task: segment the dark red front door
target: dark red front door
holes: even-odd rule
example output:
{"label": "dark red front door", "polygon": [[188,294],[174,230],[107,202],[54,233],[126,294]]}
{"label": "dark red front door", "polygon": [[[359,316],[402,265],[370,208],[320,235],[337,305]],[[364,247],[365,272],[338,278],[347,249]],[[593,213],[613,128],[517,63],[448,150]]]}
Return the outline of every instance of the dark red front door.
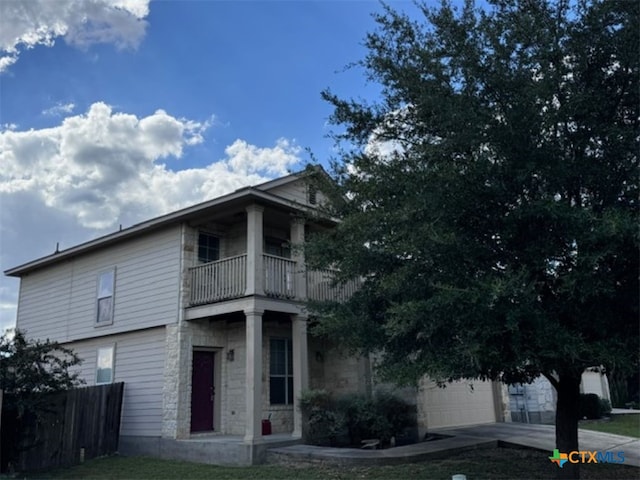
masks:
{"label": "dark red front door", "polygon": [[209,431],[213,430],[214,426],[214,352],[202,351],[193,351],[192,383],[191,416],[191,432]]}

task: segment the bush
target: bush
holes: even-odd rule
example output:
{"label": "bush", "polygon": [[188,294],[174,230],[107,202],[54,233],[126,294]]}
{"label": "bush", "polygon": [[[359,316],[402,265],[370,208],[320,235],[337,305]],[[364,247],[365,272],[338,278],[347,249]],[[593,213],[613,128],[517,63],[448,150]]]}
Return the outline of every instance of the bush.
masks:
{"label": "bush", "polygon": [[320,445],[324,446],[329,445],[334,446],[338,435],[344,428],[344,419],[338,411],[335,402],[329,393],[324,390],[310,390],[302,393],[300,400],[299,405],[303,418],[303,429],[302,433],[305,443],[315,445]]}
{"label": "bush", "polygon": [[406,427],[415,425],[416,421],[416,409],[415,405],[411,405],[387,392],[380,392],[374,397],[377,404],[381,411],[390,422],[395,431],[399,431]]}
{"label": "bush", "polygon": [[580,394],[579,417],[581,419],[599,419],[611,411],[611,406],[609,401],[601,398],[596,394],[591,393],[591,394]]}
{"label": "bush", "polygon": [[329,393],[323,390],[313,390],[304,393],[300,402],[300,406],[303,417],[303,435],[305,442],[316,445],[326,445],[339,446],[350,445],[359,446],[362,440],[372,438],[379,439],[382,444],[388,444],[392,437],[404,436],[407,428],[415,426],[415,408],[394,396],[388,393],[379,393],[372,397],[359,394],[350,394],[334,400]]}
{"label": "bush", "polygon": [[384,444],[393,436],[392,425],[381,410],[375,399],[359,394],[353,394],[341,398],[338,402],[338,409],[343,413],[351,445],[359,445],[362,440],[372,438],[380,439]]}

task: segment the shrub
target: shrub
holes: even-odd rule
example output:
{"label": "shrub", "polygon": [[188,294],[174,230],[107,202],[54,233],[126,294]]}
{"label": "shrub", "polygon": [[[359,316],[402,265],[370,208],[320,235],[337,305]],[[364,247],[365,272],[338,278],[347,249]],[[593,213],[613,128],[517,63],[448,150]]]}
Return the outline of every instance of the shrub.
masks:
{"label": "shrub", "polygon": [[402,431],[408,427],[412,427],[416,425],[416,407],[407,403],[401,399],[388,392],[378,392],[374,398],[374,400],[380,413],[390,422],[394,435]]}
{"label": "shrub", "polygon": [[390,423],[381,412],[373,399],[364,395],[358,394],[351,394],[340,399],[337,405],[339,410],[343,413],[351,445],[359,445],[362,440],[370,438],[377,438],[384,442],[392,436]]}
{"label": "shrub", "polygon": [[343,413],[351,445],[359,445],[362,440],[369,438],[379,439],[384,444],[389,443],[390,439],[403,433],[406,428],[415,424],[414,408],[392,394],[381,392],[372,397],[358,394],[349,395],[340,399],[337,404],[339,410]]}
{"label": "shrub", "polygon": [[611,410],[611,406],[609,401],[601,398],[596,394],[591,393],[591,394],[580,394],[579,418],[584,419],[598,419],[609,413]]}
{"label": "shrub", "polygon": [[[379,393],[372,397],[360,394],[352,394],[341,397],[336,400],[327,392],[323,390],[311,390],[303,393],[300,402],[300,407],[303,417],[303,437],[306,443],[317,445],[360,445],[362,440],[370,438],[380,439],[382,444],[388,444],[391,438],[402,435],[407,428],[415,426],[415,408],[389,393]],[[349,440],[344,439],[345,432]]]}
{"label": "shrub", "polygon": [[610,414],[612,409],[610,401],[606,399],[602,398],[599,399],[600,404],[600,408],[601,416],[604,416]]}
{"label": "shrub", "polygon": [[303,438],[305,443],[315,445],[335,445],[337,436],[344,427],[344,419],[336,407],[335,402],[329,393],[324,390],[310,390],[302,393],[300,400],[299,405],[303,418]]}

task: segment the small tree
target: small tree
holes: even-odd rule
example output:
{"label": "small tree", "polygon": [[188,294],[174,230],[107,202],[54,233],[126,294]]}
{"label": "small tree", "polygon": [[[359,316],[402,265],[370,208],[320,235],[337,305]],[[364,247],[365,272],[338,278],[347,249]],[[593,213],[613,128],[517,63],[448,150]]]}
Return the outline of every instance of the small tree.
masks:
{"label": "small tree", "polygon": [[81,359],[71,350],[54,341],[29,340],[21,330],[15,330],[14,334],[6,333],[0,338],[0,388],[3,392],[3,419],[9,420],[8,425],[3,424],[3,437],[12,436],[10,458],[3,458],[3,461],[11,460],[21,449],[30,448],[29,441],[20,436],[22,421],[28,416],[34,415],[39,418],[46,412],[47,406],[45,394],[71,389],[85,382],[79,378],[79,373],[68,371],[73,367],[81,363]]}
{"label": "small tree", "polygon": [[71,373],[69,369],[81,363],[81,359],[70,349],[61,346],[58,342],[48,340],[28,340],[23,332],[16,329],[13,335],[5,333],[0,339],[0,389],[11,399],[4,406],[8,408],[17,408],[20,415],[32,404],[33,400],[41,394],[65,390],[75,387],[84,382],[80,379],[78,371]]}

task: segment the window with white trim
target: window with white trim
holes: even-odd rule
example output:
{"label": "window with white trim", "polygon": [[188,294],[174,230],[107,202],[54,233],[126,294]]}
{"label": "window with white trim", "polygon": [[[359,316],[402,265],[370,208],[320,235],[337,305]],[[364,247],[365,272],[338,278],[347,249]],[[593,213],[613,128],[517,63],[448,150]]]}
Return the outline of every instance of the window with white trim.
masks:
{"label": "window with white trim", "polygon": [[115,267],[111,270],[103,272],[98,275],[97,288],[96,317],[96,323],[99,325],[113,323],[114,307],[115,278],[116,272]]}
{"label": "window with white trim", "polygon": [[198,263],[207,263],[219,260],[220,245],[219,238],[213,235],[201,231],[198,236]]}
{"label": "window with white trim", "polygon": [[109,347],[100,347],[97,352],[96,375],[96,385],[113,383],[114,377],[114,363],[115,349],[114,345]]}
{"label": "window with white trim", "polygon": [[270,404],[274,404],[293,405],[293,378],[292,343],[290,339],[282,338],[270,338],[270,380],[269,384],[270,394]]}

